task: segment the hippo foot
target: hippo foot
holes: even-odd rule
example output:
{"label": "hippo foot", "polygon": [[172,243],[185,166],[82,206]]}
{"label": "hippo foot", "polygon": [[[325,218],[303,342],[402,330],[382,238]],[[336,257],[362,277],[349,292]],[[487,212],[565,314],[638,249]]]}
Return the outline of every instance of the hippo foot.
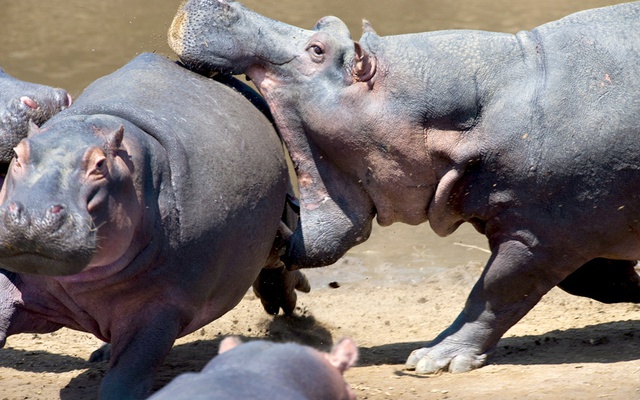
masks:
{"label": "hippo foot", "polygon": [[471,350],[458,346],[453,346],[441,343],[432,347],[427,347],[415,350],[411,353],[406,362],[405,367],[408,370],[415,370],[416,373],[423,374],[433,374],[441,372],[449,372],[456,373],[467,372],[482,367],[486,362],[487,354],[478,354]]}
{"label": "hippo foot", "polygon": [[266,268],[262,270],[253,285],[254,292],[261,301],[266,312],[272,315],[277,315],[281,307],[285,316],[290,316],[295,309],[297,298],[296,290],[307,293],[310,291],[310,285],[306,277],[302,272],[297,270],[291,271],[287,270],[284,266],[272,269]]}
{"label": "hippo foot", "polygon": [[110,360],[111,352],[111,344],[107,343],[103,345],[98,349],[92,352],[90,356],[88,362],[93,363],[108,361]]}

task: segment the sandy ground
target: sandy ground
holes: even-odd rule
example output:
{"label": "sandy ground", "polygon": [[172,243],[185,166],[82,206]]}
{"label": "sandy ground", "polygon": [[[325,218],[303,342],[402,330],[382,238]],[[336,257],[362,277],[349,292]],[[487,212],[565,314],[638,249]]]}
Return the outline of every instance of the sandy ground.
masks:
{"label": "sandy ground", "polygon": [[[488,366],[469,373],[419,376],[402,369],[408,353],[444,329],[460,311],[470,287],[480,272],[480,265],[472,264],[466,267],[453,268],[424,279],[417,283],[394,283],[392,270],[388,284],[381,287],[368,280],[342,283],[335,290],[323,285],[299,297],[298,318],[271,318],[263,312],[258,301],[251,293],[231,312],[197,332],[179,340],[159,372],[156,390],[182,372],[200,370],[215,353],[222,336],[234,334],[249,339],[293,340],[324,349],[345,335],[354,338],[360,346],[360,359],[357,366],[347,372],[346,378],[361,399],[640,399],[640,305],[630,304],[605,305],[586,299],[571,296],[557,289],[548,294],[538,306],[504,336]],[[0,399],[95,399],[100,380],[106,369],[106,363],[89,364],[86,359],[101,343],[86,333],[63,329],[55,333],[44,335],[23,334],[10,337],[6,347],[0,351]]]}

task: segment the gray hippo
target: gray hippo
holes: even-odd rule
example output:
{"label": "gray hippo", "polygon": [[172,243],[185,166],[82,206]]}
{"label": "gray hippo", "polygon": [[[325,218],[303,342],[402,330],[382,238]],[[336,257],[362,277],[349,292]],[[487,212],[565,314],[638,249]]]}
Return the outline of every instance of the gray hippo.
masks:
{"label": "gray hippo", "polygon": [[189,373],[180,375],[158,392],[148,399],[153,400],[194,400],[198,399],[233,400],[263,400],[267,399],[290,400],[355,400],[355,396],[343,377],[343,373],[356,362],[358,354],[357,347],[351,339],[343,339],[335,345],[330,353],[320,352],[310,347],[292,343],[277,343],[261,340],[253,341],[243,344],[237,337],[227,337],[220,344],[219,355],[213,358],[200,373]]}
{"label": "gray hippo", "polygon": [[581,12],[517,35],[479,31],[457,30],[380,37],[366,21],[360,42],[353,41],[345,24],[336,17],[324,17],[309,31],[263,17],[231,0],[189,0],[181,6],[169,31],[169,43],[184,63],[200,70],[216,70],[248,75],[266,99],[296,167],[300,189],[301,223],[292,236],[287,256],[291,265],[311,267],[334,263],[347,249],[369,238],[373,216],[383,226],[398,222],[418,224],[428,221],[435,232],[445,237],[466,221],[487,237],[492,255],[457,319],[429,344],[411,354],[405,366],[425,374],[444,370],[459,372],[481,367],[504,333],[515,324],[554,286],[605,302],[640,302],[640,279],[633,266],[640,257],[640,12],[640,2]]}
{"label": "gray hippo", "polygon": [[27,135],[30,121],[39,126],[55,114],[71,105],[72,101],[71,96],[65,91],[61,89],[56,89],[43,85],[22,81],[8,74],[0,67],[0,164],[8,164],[13,157],[13,148]]}
{"label": "gray hippo", "polygon": [[112,345],[110,365],[99,390],[101,399],[126,399],[147,397],[152,386],[154,371],[170,350],[176,338],[188,334],[226,313],[242,299],[274,251],[272,247],[279,227],[289,181],[282,145],[270,121],[238,91],[196,74],[159,55],[142,54],[122,68],[90,85],[71,107],[56,115],[40,128],[33,126],[27,137],[18,144],[0,198],[0,308],[0,348],[9,335],[25,332],[46,333],[65,327],[88,332]]}

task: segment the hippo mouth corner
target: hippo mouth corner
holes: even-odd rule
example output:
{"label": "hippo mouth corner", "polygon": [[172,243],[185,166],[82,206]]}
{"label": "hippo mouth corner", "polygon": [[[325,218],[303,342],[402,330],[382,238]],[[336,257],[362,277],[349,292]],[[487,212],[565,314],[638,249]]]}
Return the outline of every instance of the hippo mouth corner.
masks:
{"label": "hippo mouth corner", "polygon": [[61,259],[51,258],[40,254],[28,253],[5,256],[0,256],[0,268],[17,273],[24,273],[51,276],[63,276],[77,274],[86,268],[91,258],[91,253],[85,254],[77,254]]}

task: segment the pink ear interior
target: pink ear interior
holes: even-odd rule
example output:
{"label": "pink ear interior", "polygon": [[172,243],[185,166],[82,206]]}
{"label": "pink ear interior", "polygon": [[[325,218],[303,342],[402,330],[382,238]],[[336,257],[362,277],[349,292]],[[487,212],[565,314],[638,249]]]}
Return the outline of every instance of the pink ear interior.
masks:
{"label": "pink ear interior", "polygon": [[355,62],[353,68],[353,74],[357,80],[361,82],[365,82],[371,79],[375,75],[376,69],[376,61],[375,57],[371,57],[362,47],[358,42],[354,42],[355,58]]}
{"label": "pink ear interior", "polygon": [[221,354],[236,347],[241,344],[242,344],[242,342],[238,337],[234,336],[229,336],[222,340],[219,347],[219,354]]}
{"label": "pink ear interior", "polygon": [[327,358],[332,365],[342,373],[343,373],[356,363],[358,356],[358,350],[354,341],[348,338],[344,338],[334,346]]}

